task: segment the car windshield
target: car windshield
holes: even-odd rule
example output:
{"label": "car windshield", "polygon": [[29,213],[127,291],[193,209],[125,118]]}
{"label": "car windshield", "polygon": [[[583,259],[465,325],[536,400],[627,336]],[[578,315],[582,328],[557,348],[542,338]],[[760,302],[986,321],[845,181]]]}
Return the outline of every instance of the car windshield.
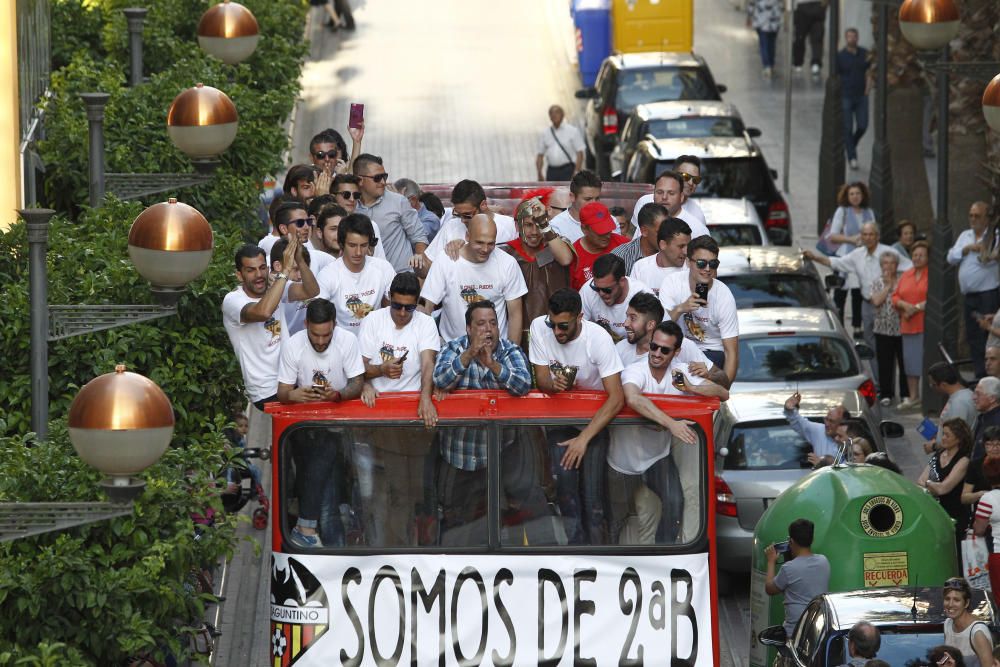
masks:
{"label": "car windshield", "polygon": [[735,137],[742,135],[743,125],[739,118],[704,116],[692,116],[673,119],[658,119],[650,120],[648,124],[648,133],[659,139],[664,138]]}
{"label": "car windshield", "polygon": [[[728,451],[724,464],[724,470],[771,470],[812,468],[806,457],[812,450],[812,446],[783,419],[774,421],[742,423],[734,427],[729,437],[727,447]],[[864,421],[851,419],[850,422],[868,442],[876,442]],[[821,423],[821,417],[811,417],[810,421]]]}
{"label": "car windshield", "polygon": [[[701,180],[696,196],[730,198],[752,197],[770,191],[770,175],[763,160],[759,156],[750,158],[702,158]],[[664,169],[672,169],[673,160],[658,161],[657,173]]]}
{"label": "car windshield", "polygon": [[759,228],[754,225],[746,224],[709,224],[709,230],[710,234],[720,246],[730,246],[761,245],[762,240]]}
{"label": "car windshield", "polygon": [[661,101],[688,100],[720,100],[719,94],[702,69],[697,67],[659,67],[652,69],[631,69],[621,71],[619,75],[616,107],[622,111],[630,112],[638,105]]}
{"label": "car windshield", "polygon": [[[812,276],[792,274],[738,274],[719,277],[732,292],[738,309],[761,307],[826,307],[826,297],[818,280]],[[716,238],[716,231],[713,227],[709,232]],[[715,238],[722,245],[726,245],[721,239]],[[754,229],[750,225],[740,227]]]}
{"label": "car windshield", "polygon": [[780,335],[739,336],[739,364],[736,380],[744,382],[769,382],[785,380],[808,381],[846,377],[859,373],[856,362],[848,342],[832,336],[794,334]]}

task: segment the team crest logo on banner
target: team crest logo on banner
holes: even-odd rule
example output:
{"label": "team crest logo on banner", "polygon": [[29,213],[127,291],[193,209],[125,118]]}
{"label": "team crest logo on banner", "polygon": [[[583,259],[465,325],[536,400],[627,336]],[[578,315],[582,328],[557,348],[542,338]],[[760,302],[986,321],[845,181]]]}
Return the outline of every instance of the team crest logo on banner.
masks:
{"label": "team crest logo on banner", "polygon": [[291,667],[329,628],[329,603],[326,593],[318,579],[300,562],[293,557],[280,555],[272,557],[271,592],[271,643],[273,667]]}

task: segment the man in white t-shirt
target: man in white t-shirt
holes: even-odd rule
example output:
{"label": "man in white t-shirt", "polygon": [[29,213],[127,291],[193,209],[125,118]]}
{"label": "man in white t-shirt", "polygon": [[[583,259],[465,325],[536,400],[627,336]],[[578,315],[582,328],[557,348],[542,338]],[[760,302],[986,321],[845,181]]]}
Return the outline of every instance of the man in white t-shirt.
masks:
{"label": "man in white t-shirt", "polygon": [[684,273],[678,272],[667,277],[661,285],[659,296],[667,318],[679,323],[686,337],[694,342],[716,366],[723,368],[731,384],[736,376],[739,358],[738,339],[738,322],[736,302],[729,288],[717,279],[719,246],[709,235],[693,239],[688,246],[688,271]]}
{"label": "man in white t-shirt", "polygon": [[584,319],[596,323],[609,332],[616,343],[627,335],[625,329],[626,311],[629,302],[636,294],[650,291],[645,284],[633,278],[625,277],[624,262],[621,258],[610,254],[599,256],[593,266],[593,279],[580,289]]}
{"label": "man in white t-shirt", "polygon": [[658,295],[660,286],[665,278],[672,273],[684,270],[686,265],[687,247],[691,239],[691,231],[689,225],[678,218],[668,218],[660,225],[657,235],[658,252],[639,260],[634,264],[630,275],[649,286],[652,292]]}
{"label": "man in white t-shirt", "polygon": [[616,350],[625,368],[640,360],[645,361],[648,351],[648,344],[657,325],[663,320],[664,312],[662,305],[657,297],[648,292],[641,292],[630,298],[626,312],[626,319],[624,325],[626,336],[616,344]]}
{"label": "man in white t-shirt", "polygon": [[[293,301],[283,300],[281,306],[284,315],[287,335],[292,336],[305,328],[305,312],[310,300]],[[282,260],[289,241],[285,238],[280,238],[272,247],[272,256],[270,262],[271,280],[279,273],[285,273],[292,284],[301,282],[301,273],[298,267],[294,265],[286,270]],[[304,246],[302,250],[304,260],[309,264],[315,276],[317,272],[314,267],[314,263],[310,251]]]}
{"label": "man in white t-shirt", "polygon": [[[364,379],[364,367],[355,337],[336,325],[336,311],[331,301],[317,297],[308,305],[305,330],[291,337],[282,349],[278,380],[278,401],[297,403],[352,400],[360,396]],[[299,479],[295,487],[300,491],[298,520],[290,535],[290,541],[299,547],[338,546],[343,544],[343,528],[334,510],[342,499],[336,488],[336,480],[340,477],[335,467],[340,448],[339,436],[334,436],[324,429],[311,428],[298,431],[292,437],[293,457]],[[331,530],[324,530],[319,525],[321,513],[331,514]],[[334,493],[323,493],[326,483],[334,484]],[[324,512],[323,502],[331,503]]]}
{"label": "man in white t-shirt", "polygon": [[[263,251],[257,246],[245,245],[236,252],[236,275],[241,285],[225,296],[222,305],[223,323],[240,365],[247,394],[257,410],[262,411],[265,403],[276,399],[278,387],[278,367],[282,343],[288,336],[282,305],[282,301],[300,301],[310,299],[318,294],[319,288],[303,253],[303,247],[294,236],[286,247],[283,257],[283,266],[300,268],[302,283],[290,283],[287,273],[280,272],[272,276],[274,281],[268,286],[269,272]],[[254,429],[254,421],[251,417],[251,433]]]}
{"label": "man in white t-shirt", "polygon": [[680,173],[670,170],[665,170],[658,175],[654,184],[653,194],[640,197],[636,202],[633,217],[633,224],[637,223],[636,215],[646,203],[653,202],[665,205],[671,217],[679,218],[687,222],[692,231],[692,239],[704,235],[710,235],[706,224],[696,216],[684,209],[686,198],[684,193],[685,179]]}
{"label": "man in white t-shirt", "polygon": [[[584,206],[595,201],[600,201],[602,187],[602,183],[598,175],[591,171],[585,169],[578,172],[574,175],[570,183],[570,207],[550,220],[550,225],[556,233],[565,238],[572,244],[583,237],[580,213]],[[618,223],[615,219],[613,232],[617,233],[619,229]]]}
{"label": "man in white t-shirt", "polygon": [[496,225],[486,214],[476,214],[468,225],[467,242],[461,249],[457,260],[446,259],[434,263],[421,292],[426,304],[421,308],[428,316],[440,304],[443,308],[440,320],[440,333],[445,340],[457,339],[466,334],[465,313],[468,305],[474,301],[489,300],[494,304],[499,322],[500,335],[516,344],[521,342],[523,317],[522,298],[527,291],[523,276],[515,260],[504,252],[495,252]]}
{"label": "man in white t-shirt", "polygon": [[634,502],[635,492],[643,482],[660,498],[662,507],[655,535],[640,535],[640,543],[672,543],[678,540],[683,525],[686,539],[691,539],[699,532],[697,524],[699,503],[697,499],[701,490],[697,486],[700,458],[696,450],[680,456],[683,461],[681,472],[670,451],[674,438],[687,445],[696,445],[698,438],[685,422],[675,420],[654,404],[645,394],[666,395],[699,395],[727,400],[729,394],[725,388],[691,373],[687,364],[675,361],[685,339],[676,322],[664,321],[657,326],[650,341],[648,359],[628,366],[621,376],[627,405],[650,421],[652,425],[611,427],[611,442],[608,452],[608,478],[611,539],[616,542],[628,516],[637,514]]}
{"label": "man in white t-shirt", "polygon": [[349,215],[340,222],[338,229],[338,240],[342,255],[316,277],[320,287],[320,296],[331,301],[336,306],[338,326],[357,336],[362,322],[369,313],[387,305],[388,289],[396,273],[391,264],[380,258],[371,256],[369,251],[376,238],[370,218],[362,214],[357,213]]}
{"label": "man in white t-shirt", "polygon": [[707,221],[703,211],[694,195],[701,181],[701,159],[693,155],[682,155],[675,159],[673,170],[682,176],[684,183],[684,192],[685,200],[682,208],[686,213],[700,221],[702,225],[707,226]]}
{"label": "man in white t-shirt", "polygon": [[[566,114],[560,105],[554,105],[549,108],[548,113],[552,125],[540,134],[535,164],[538,181],[568,181],[582,166],[585,149],[585,142],[579,128],[563,122]],[[547,167],[543,177],[543,164]]]}
{"label": "man in white t-shirt", "polygon": [[425,277],[433,263],[448,258],[457,259],[459,250],[465,245],[468,225],[474,216],[481,214],[491,217],[497,229],[496,244],[505,244],[519,237],[513,218],[489,210],[485,191],[478,182],[466,179],[461,181],[454,186],[451,195],[452,205],[450,215],[446,215],[434,239],[424,252],[424,265],[419,273]]}
{"label": "man in white t-shirt", "polygon": [[551,471],[556,480],[558,503],[566,525],[566,533],[571,544],[607,544],[604,473],[608,443],[607,426],[624,404],[620,375],[623,368],[610,335],[598,325],[583,319],[581,298],[577,292],[564,288],[553,293],[549,300],[549,314],[535,319],[531,324],[529,358],[534,370],[538,389],[550,395],[575,389],[606,391],[607,399],[584,428],[572,426],[547,428]]}

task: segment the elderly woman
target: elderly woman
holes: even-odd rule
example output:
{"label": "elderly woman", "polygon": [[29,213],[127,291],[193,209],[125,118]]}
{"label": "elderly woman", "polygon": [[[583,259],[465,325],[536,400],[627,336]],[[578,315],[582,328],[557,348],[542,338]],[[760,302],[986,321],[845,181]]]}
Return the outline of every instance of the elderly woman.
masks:
{"label": "elderly woman", "polygon": [[[945,665],[961,665],[963,660],[967,667],[986,667],[992,665],[992,636],[986,623],[973,615],[970,609],[972,603],[971,592],[968,582],[964,578],[956,577],[945,580],[943,588],[943,608],[946,617],[944,623],[944,636],[945,646],[955,648],[961,656],[950,655],[955,662],[946,662]],[[940,655],[935,663],[941,666]]]}
{"label": "elderly woman", "polygon": [[929,256],[929,245],[923,241],[916,241],[911,249],[912,268],[902,274],[892,296],[892,303],[900,316],[900,329],[903,345],[903,362],[910,396],[899,404],[899,409],[907,409],[920,405],[919,390],[922,373],[924,322],[928,284],[927,267]]}
{"label": "elderly woman", "polygon": [[875,310],[873,329],[875,337],[876,356],[880,381],[881,405],[890,406],[894,397],[894,379],[897,367],[899,370],[899,383],[900,399],[906,399],[910,396],[903,367],[903,350],[899,314],[893,306],[891,298],[898,283],[898,270],[899,260],[896,254],[886,251],[879,258],[881,274],[872,285],[871,303]]}
{"label": "elderly woman", "polygon": [[913,244],[916,240],[916,227],[914,223],[908,220],[901,220],[897,227],[898,240],[890,246],[904,257],[910,258],[910,250]]}

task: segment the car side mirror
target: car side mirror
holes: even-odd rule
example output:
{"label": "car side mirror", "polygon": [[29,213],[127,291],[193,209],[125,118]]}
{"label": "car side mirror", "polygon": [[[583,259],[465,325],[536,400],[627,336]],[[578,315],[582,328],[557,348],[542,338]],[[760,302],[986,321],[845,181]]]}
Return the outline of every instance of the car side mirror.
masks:
{"label": "car side mirror", "polygon": [[859,356],[863,360],[869,360],[874,359],[875,355],[873,350],[866,343],[860,342],[855,345],[855,348]]}
{"label": "car side mirror", "polygon": [[830,274],[824,277],[824,282],[826,289],[841,289],[845,283],[845,279],[842,275],[834,274]]}
{"label": "car side mirror", "polygon": [[767,628],[759,633],[758,638],[761,644],[775,648],[783,657],[792,658],[792,652],[790,648],[787,644],[787,633],[782,625],[775,625]]}
{"label": "car side mirror", "polygon": [[726,85],[722,84],[717,84],[716,87],[719,93],[723,93],[727,92],[728,88]]}
{"label": "car side mirror", "polygon": [[748,136],[752,138],[756,138],[762,136],[762,131],[758,128],[754,127],[750,127],[746,129],[746,131]]}
{"label": "car side mirror", "polygon": [[595,87],[588,87],[583,89],[577,90],[575,93],[575,98],[580,99],[596,99],[598,95]]}
{"label": "car side mirror", "polygon": [[904,427],[899,423],[887,420],[883,420],[879,425],[880,431],[884,438],[899,438],[904,437]]}

